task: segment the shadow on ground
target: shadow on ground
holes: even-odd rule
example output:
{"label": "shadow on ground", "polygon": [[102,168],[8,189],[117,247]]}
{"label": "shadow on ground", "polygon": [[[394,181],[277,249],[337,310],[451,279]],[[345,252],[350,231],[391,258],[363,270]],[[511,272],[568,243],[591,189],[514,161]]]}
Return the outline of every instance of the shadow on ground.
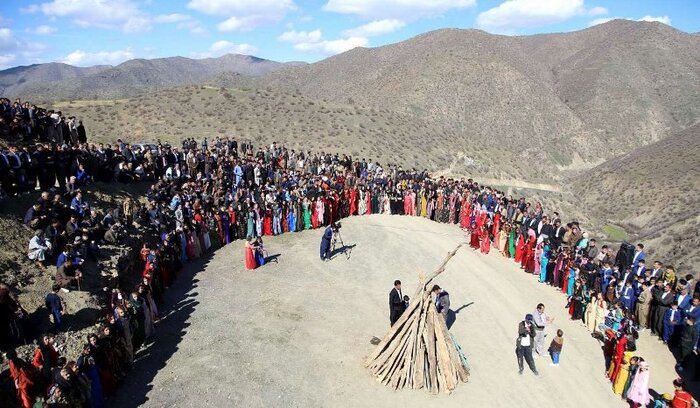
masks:
{"label": "shadow on ground", "polygon": [[132,370],[121,385],[115,398],[107,402],[106,406],[122,408],[141,406],[148,401],[148,394],[153,388],[152,381],[160,370],[164,368],[167,362],[178,349],[179,344],[185,335],[190,324],[188,321],[199,303],[196,299],[199,293],[193,290],[197,287],[198,280],[196,274],[205,270],[214,253],[210,253],[184,267],[177,277],[176,281],[165,294],[165,303],[160,311],[161,319],[158,324],[157,330],[149,346],[141,349],[137,354]]}

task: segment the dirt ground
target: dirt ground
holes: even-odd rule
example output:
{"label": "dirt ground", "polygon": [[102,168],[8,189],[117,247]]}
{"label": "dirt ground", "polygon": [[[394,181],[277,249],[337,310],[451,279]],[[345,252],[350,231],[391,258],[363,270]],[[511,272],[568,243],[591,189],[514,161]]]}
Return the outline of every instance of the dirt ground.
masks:
{"label": "dirt ground", "polygon": [[[160,323],[154,347],[144,351],[110,407],[369,407],[418,407],[436,403],[446,407],[538,407],[627,406],[613,392],[605,377],[601,346],[580,323],[569,321],[563,294],[543,285],[498,254],[481,255],[466,247],[460,250],[436,282],[449,292],[456,319],[451,329],[467,355],[471,368],[470,382],[459,385],[453,394],[433,396],[422,390],[395,391],[378,383],[363,366],[364,357],[373,349],[372,336],[383,337],[389,327],[388,294],[395,279],[402,279],[405,294],[412,295],[418,283],[418,269],[430,274],[446,254],[465,238],[457,227],[409,217],[377,215],[343,220],[342,237],[352,248],[349,259],[341,252],[329,263],[319,261],[320,230],[271,237],[265,242],[270,255],[279,255],[276,261],[250,272],[244,269],[242,242],[230,245],[185,269],[167,295],[171,311]],[[537,378],[528,370],[518,376],[514,347],[518,322],[541,301],[555,321],[548,331],[548,342],[557,328],[564,329],[565,340],[560,367],[551,367],[547,358],[535,360],[541,375]],[[640,339],[638,353],[651,364],[651,388],[661,393],[672,391],[671,380],[675,378],[672,355],[644,333]]]}

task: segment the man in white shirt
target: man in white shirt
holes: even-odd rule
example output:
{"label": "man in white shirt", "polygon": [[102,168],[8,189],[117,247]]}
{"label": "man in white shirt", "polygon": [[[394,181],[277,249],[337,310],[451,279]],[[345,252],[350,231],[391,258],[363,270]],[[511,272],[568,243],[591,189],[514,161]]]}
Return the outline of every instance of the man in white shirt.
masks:
{"label": "man in white shirt", "polygon": [[545,336],[546,338],[545,330],[547,325],[554,320],[545,314],[545,306],[541,303],[539,303],[533,315],[533,322],[535,326],[536,333],[535,334],[535,349],[536,353],[535,358],[539,356],[544,356],[547,354],[545,344]]}

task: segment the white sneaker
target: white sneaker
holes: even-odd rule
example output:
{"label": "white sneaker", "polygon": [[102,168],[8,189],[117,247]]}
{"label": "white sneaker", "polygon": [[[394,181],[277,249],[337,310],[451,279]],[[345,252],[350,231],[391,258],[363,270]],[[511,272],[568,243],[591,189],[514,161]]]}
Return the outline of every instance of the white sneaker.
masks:
{"label": "white sneaker", "polygon": [[70,291],[69,289],[65,288],[61,288],[61,292],[62,291],[65,293],[69,293]]}

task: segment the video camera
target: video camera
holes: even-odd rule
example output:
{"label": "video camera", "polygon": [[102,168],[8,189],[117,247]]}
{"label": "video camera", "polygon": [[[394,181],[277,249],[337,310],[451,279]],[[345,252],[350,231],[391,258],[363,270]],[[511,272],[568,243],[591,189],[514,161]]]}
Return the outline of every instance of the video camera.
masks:
{"label": "video camera", "polygon": [[342,225],[340,222],[334,222],[333,224],[332,222],[331,228],[333,232],[337,232],[341,229]]}

